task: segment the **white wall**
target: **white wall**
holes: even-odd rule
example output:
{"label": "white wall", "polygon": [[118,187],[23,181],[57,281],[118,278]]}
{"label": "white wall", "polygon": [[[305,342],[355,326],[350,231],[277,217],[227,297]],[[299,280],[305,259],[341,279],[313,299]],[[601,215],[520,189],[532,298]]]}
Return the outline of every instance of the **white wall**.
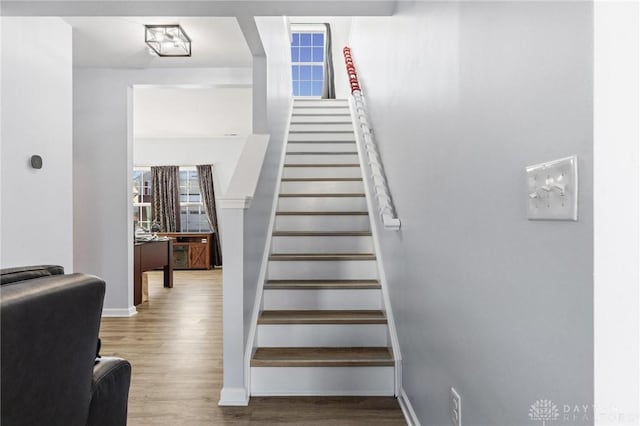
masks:
{"label": "white wall", "polygon": [[640,190],[640,128],[640,5],[636,2],[596,2],[594,8],[594,43],[595,47],[594,92],[594,262],[595,404],[597,425],[636,425],[640,423],[640,292],[639,248]]}
{"label": "white wall", "polygon": [[[352,52],[372,115],[371,119],[402,228],[399,232],[381,231],[383,259],[403,357],[403,385],[423,425],[450,425],[448,391],[453,385],[462,397],[463,424],[505,426],[530,424],[529,406],[539,399],[553,400],[563,416],[564,406],[586,405],[588,420],[560,418],[557,424],[592,424],[593,384],[593,139],[592,132],[593,38],[592,3],[582,2],[399,2],[396,16],[389,18],[355,18],[352,27]],[[579,222],[527,221],[525,166],[574,154],[580,157]]]}
{"label": "white wall", "polygon": [[223,137],[231,135],[239,135],[245,137],[252,133],[252,87],[209,87],[137,86],[134,91],[134,138],[200,138]]}
{"label": "white wall", "polygon": [[291,71],[290,44],[285,20],[281,17],[257,17],[256,21],[267,57],[267,116],[270,139],[254,197],[245,216],[245,255],[244,330],[245,342],[248,335],[258,284],[258,278],[264,255],[267,235],[271,231],[268,227],[275,195],[279,168],[289,117],[292,90],[291,81]]}
{"label": "white wall", "polygon": [[[60,264],[70,273],[73,269],[72,118],[72,29],[59,18],[3,18],[1,22],[2,29],[1,160],[1,266],[6,267],[39,264]],[[29,159],[34,153],[43,157],[43,168],[37,171],[29,166]]]}
{"label": "white wall", "polygon": [[215,192],[218,196],[225,193],[238,162],[241,153],[246,141],[246,137],[228,137],[226,138],[135,138],[133,148],[133,163],[135,167],[145,167],[165,165],[182,165],[191,166],[201,164],[213,164]]}
{"label": "white wall", "polygon": [[129,107],[132,96],[132,86],[148,84],[157,85],[251,85],[251,70],[242,68],[206,69],[154,69],[132,70],[75,68],[74,75],[74,259],[76,269],[102,277],[107,283],[105,302],[106,313],[116,315],[125,315],[133,311],[132,281],[133,277],[131,205],[128,195],[132,186],[131,173],[133,165],[133,133],[128,123],[133,111]]}

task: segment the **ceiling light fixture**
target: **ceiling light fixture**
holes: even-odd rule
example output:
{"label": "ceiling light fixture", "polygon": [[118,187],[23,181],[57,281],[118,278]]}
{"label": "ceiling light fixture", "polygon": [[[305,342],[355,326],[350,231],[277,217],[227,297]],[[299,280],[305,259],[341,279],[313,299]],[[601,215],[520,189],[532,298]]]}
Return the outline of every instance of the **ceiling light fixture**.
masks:
{"label": "ceiling light fixture", "polygon": [[156,55],[162,57],[191,57],[191,40],[187,35],[180,25],[145,25],[145,42]]}

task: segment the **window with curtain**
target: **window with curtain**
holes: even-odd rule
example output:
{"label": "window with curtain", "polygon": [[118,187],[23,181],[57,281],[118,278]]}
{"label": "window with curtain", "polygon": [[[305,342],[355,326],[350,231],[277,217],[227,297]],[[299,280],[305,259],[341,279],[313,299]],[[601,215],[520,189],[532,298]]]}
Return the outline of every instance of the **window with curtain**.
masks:
{"label": "window with curtain", "polygon": [[325,59],[325,33],[323,30],[311,31],[299,31],[294,29],[291,34],[292,84],[293,82],[293,96],[300,97],[308,96],[311,97],[318,97],[322,96],[324,75]]}
{"label": "window with curtain", "polygon": [[[179,176],[180,197],[181,232],[211,232],[211,230],[200,192],[197,170],[191,167],[180,167]],[[151,181],[152,183],[150,168],[134,168],[133,173],[133,200],[134,222],[145,229],[149,230],[152,223],[151,206]]]}

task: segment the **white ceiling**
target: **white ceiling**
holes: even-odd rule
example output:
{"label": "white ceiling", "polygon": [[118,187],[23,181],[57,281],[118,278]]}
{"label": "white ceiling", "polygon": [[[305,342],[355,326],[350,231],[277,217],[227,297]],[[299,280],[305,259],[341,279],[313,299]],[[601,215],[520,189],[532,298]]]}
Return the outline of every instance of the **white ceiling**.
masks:
{"label": "white ceiling", "polygon": [[[236,19],[232,17],[186,17],[181,18],[137,17],[68,17],[64,18],[73,28],[74,66],[83,67],[138,68],[171,67],[251,67],[252,57],[244,37]],[[144,41],[144,24],[180,24],[192,40],[192,57],[172,58],[152,56],[149,52]]]}
{"label": "white ceiling", "polygon": [[166,87],[142,87],[138,86],[134,88],[133,109],[133,127],[134,138],[161,138],[165,139],[229,137],[235,135],[243,137],[252,133],[252,89],[248,87],[186,88]]}

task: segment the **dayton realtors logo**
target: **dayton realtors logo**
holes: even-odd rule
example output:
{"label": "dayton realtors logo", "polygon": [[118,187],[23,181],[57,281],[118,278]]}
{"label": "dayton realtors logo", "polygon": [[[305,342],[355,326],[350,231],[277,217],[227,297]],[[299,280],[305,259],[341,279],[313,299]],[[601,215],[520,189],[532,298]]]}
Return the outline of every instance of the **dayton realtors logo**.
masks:
{"label": "dayton realtors logo", "polygon": [[538,400],[530,406],[529,415],[530,419],[534,421],[542,421],[542,426],[546,426],[546,422],[550,421],[554,421],[558,419],[560,415],[558,408],[552,401],[548,400]]}

